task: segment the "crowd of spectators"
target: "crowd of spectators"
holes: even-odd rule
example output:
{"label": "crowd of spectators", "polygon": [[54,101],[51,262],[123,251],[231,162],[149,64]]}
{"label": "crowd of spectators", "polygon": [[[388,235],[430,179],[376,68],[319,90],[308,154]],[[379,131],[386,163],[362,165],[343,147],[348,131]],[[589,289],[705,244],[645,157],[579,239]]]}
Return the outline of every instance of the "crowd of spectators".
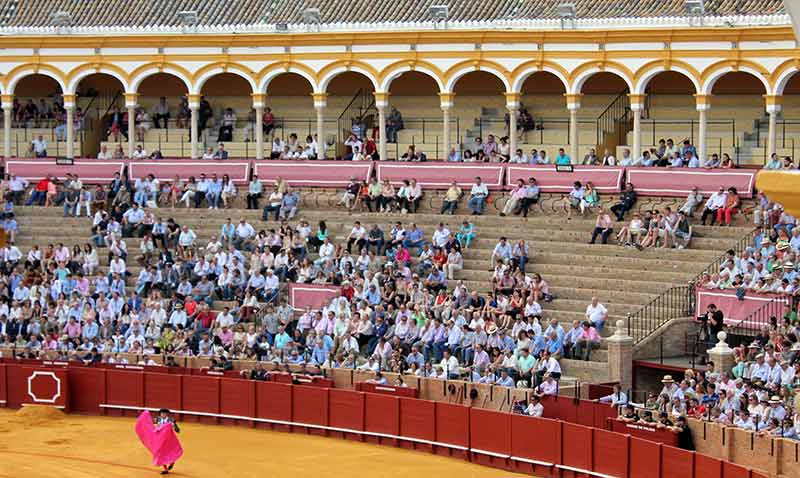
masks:
{"label": "crowd of spectators", "polygon": [[[464,267],[464,254],[479,233],[468,219],[456,231],[441,223],[429,232],[413,222],[395,221],[390,225],[354,223],[345,237],[336,237],[323,220],[314,227],[302,219],[289,223],[298,213],[299,197],[281,180],[268,195],[256,176],[248,186],[247,207],[260,210],[264,198],[262,224],[252,224],[245,218],[228,220],[212,233],[162,216],[159,206],[216,207],[233,200],[237,193],[226,178],[200,176],[199,180],[160,182],[151,176],[129,180],[118,175],[107,185],[88,187],[71,174],[62,183],[46,177],[27,193],[21,180],[10,178],[0,186],[8,198],[7,213],[13,213],[14,202],[64,208],[64,214],[85,217],[86,242],[79,246],[60,243],[32,247],[25,255],[14,244],[18,230],[12,214],[4,224],[9,240],[3,259],[4,297],[0,304],[0,336],[5,346],[14,346],[18,356],[113,361],[124,361],[120,354],[134,354],[149,364],[153,355],[209,357],[220,365],[239,358],[312,367],[350,367],[364,370],[400,372],[424,377],[461,378],[485,383],[534,388],[543,395],[557,393],[561,358],[589,360],[600,342],[608,311],[595,297],[587,308],[585,320],[560,324],[557,319],[543,320],[543,307],[555,298],[541,275],[527,273],[532,244],[501,238],[493,248],[491,290],[481,294],[456,277]],[[280,290],[286,282],[339,285],[342,294],[319,310],[292,310]],[[410,196],[399,204],[411,211],[417,207]]]}
{"label": "crowd of spectators", "polygon": [[759,194],[752,214],[755,228],[751,242],[738,253],[733,250],[729,250],[718,271],[704,275],[701,280],[699,286],[711,289],[732,289],[737,291],[737,295],[743,297],[747,294],[770,293],[796,297],[800,295],[800,274],[797,267],[800,250],[800,228],[796,228],[796,218],[787,213],[780,204],[771,202],[762,194]]}

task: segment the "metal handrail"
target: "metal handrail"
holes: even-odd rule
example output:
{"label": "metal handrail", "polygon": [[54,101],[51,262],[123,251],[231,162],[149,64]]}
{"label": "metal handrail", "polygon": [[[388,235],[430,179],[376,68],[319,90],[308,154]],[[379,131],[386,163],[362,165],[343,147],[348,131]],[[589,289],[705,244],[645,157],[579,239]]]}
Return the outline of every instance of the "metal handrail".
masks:
{"label": "metal handrail", "polygon": [[[787,296],[779,296],[774,298],[745,317],[736,323],[726,327],[729,336],[735,336],[735,340],[741,343],[741,339],[745,337],[753,337],[761,330],[763,326],[769,326],[773,317],[780,319],[787,307],[793,308],[794,299]],[[732,345],[740,345],[738,344],[733,344],[729,341],[727,342]]]}
{"label": "metal handrail", "polygon": [[[722,264],[727,258],[727,251],[714,260],[700,273],[689,281],[687,285],[674,286],[653,299],[635,312],[627,315],[627,327],[629,336],[633,337],[635,345],[653,334],[656,330],[670,320],[683,317],[693,317],[695,312],[695,294],[696,286],[704,274],[717,272]],[[755,229],[752,229],[744,236],[737,240],[731,248],[737,255],[751,244]],[[636,319],[636,329],[632,328],[632,323]]]}

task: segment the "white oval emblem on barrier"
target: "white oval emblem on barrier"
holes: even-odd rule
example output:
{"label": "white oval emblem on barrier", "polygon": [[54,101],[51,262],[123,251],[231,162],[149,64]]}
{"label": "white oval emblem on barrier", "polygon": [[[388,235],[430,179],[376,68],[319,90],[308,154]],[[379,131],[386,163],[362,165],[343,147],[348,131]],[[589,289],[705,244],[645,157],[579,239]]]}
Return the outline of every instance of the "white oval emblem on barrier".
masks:
{"label": "white oval emblem on barrier", "polygon": [[[31,375],[28,378],[28,394],[35,403],[43,403],[54,404],[61,395],[61,380],[54,372],[44,371],[33,371]],[[36,395],[33,390],[33,381],[35,380],[39,381],[44,380],[48,380],[48,377],[55,385],[55,389],[50,398],[41,398]],[[41,378],[37,380],[37,377],[44,377]]]}

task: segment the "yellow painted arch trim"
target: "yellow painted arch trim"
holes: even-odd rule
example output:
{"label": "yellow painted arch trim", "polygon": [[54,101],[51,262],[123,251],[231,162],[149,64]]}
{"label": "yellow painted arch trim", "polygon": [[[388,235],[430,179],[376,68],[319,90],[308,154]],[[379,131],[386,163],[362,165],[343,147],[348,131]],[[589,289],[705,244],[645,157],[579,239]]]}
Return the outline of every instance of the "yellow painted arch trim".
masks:
{"label": "yellow painted arch trim", "polygon": [[[512,86],[516,84],[520,78],[521,75],[532,68],[536,68],[536,70],[526,75],[526,77],[520,85],[520,90],[527,78],[537,73],[542,72],[553,74],[562,81],[566,93],[570,86],[570,73],[563,67],[557,63],[547,60],[532,60],[521,64],[514,69],[511,73],[512,81]],[[562,76],[556,75],[551,71],[547,71],[549,69],[557,71]]]}
{"label": "yellow painted arch trim", "polygon": [[28,63],[17,66],[7,73],[2,84],[2,91],[8,94],[13,94],[17,84],[24,78],[28,76],[39,74],[50,77],[58,82],[63,94],[67,85],[65,73],[59,69],[49,64],[36,62],[38,63]]}
{"label": "yellow painted arch trim", "polygon": [[[694,84],[696,89],[695,93],[698,93],[701,88],[703,83],[700,72],[692,65],[684,61],[670,58],[666,59],[653,60],[641,66],[634,74],[634,85],[637,86],[642,78],[647,74],[660,68],[661,70],[656,72],[647,82],[652,81],[652,78],[663,72],[673,72],[678,73],[686,77]],[[689,73],[689,75],[674,68],[676,66]],[[643,84],[642,88],[642,92],[647,85]]]}
{"label": "yellow painted arch trim", "polygon": [[[257,93],[257,73],[239,63],[231,61],[220,61],[208,64],[202,67],[194,73],[191,77],[193,89],[199,92],[202,88],[203,84],[211,78],[218,74],[229,73],[240,77],[249,83],[253,91],[250,93]],[[205,74],[217,69],[223,70],[216,74],[209,76],[200,85],[198,82]]]}
{"label": "yellow painted arch trim", "polygon": [[375,88],[379,88],[380,84],[378,80],[379,76],[379,72],[372,66],[367,63],[361,61],[348,59],[333,62],[322,68],[316,75],[317,85],[321,90],[326,90],[329,82],[334,78],[343,72],[332,74],[338,69],[343,68],[347,71],[354,71],[365,74],[370,80]]}
{"label": "yellow painted arch trim", "polygon": [[[166,62],[153,62],[142,65],[138,67],[130,73],[131,82],[131,88],[136,80],[140,82],[136,85],[137,90],[142,81],[156,73],[139,78],[141,74],[151,69],[156,69],[160,73],[170,74],[179,78],[183,82],[184,82],[188,92],[193,86],[191,82],[194,75],[182,66],[175,63],[164,61]],[[179,76],[183,74],[183,78]]]}
{"label": "yellow painted arch trim", "polygon": [[[770,79],[771,75],[765,67],[757,63],[745,59],[735,60],[728,59],[717,62],[710,65],[702,72],[700,76],[703,89],[703,94],[710,94],[714,84],[708,85],[709,80],[713,78],[715,82],[725,74],[717,75],[720,71],[730,68],[734,71],[740,71],[745,66],[745,72],[753,74],[754,70],[757,79],[761,81],[765,89],[765,94],[769,94],[773,90],[773,85]],[[753,71],[747,71],[748,69]]]}
{"label": "yellow painted arch trim", "polygon": [[[580,89],[582,89],[583,83],[595,74],[602,72],[608,72],[616,75],[623,79],[631,90],[635,87],[634,80],[634,74],[628,67],[618,62],[606,60],[596,60],[583,63],[573,70],[569,78],[572,93],[580,93]],[[577,80],[581,78],[585,72],[597,69],[597,71],[584,77],[580,85],[576,84]]]}
{"label": "yellow painted arch trim", "polygon": [[[108,74],[114,77],[121,82],[124,88],[129,87],[131,80],[131,75],[119,67],[112,63],[101,61],[89,62],[78,66],[72,69],[66,76],[66,83],[69,85],[75,82],[76,78],[80,77],[79,81],[75,83],[75,87],[81,81],[92,74]],[[81,75],[88,71],[92,72],[86,75]],[[113,74],[107,72],[114,72],[118,77]]]}
{"label": "yellow painted arch trim", "polygon": [[[445,77],[444,73],[439,67],[428,61],[417,59],[408,59],[406,60],[399,60],[385,67],[380,73],[378,77],[379,85],[384,85],[387,79],[393,75],[397,74],[392,81],[405,72],[416,71],[434,79],[442,92],[445,87]],[[391,83],[390,82],[384,86],[387,91]]]}
{"label": "yellow painted arch trim", "polygon": [[[282,74],[296,74],[305,78],[309,82],[313,92],[316,88],[318,83],[317,73],[313,69],[302,63],[291,61],[283,61],[273,63],[261,69],[256,75],[256,80],[259,90],[268,90],[268,85],[263,89],[264,78],[268,76],[275,71],[281,70],[279,74],[274,75],[273,79]],[[261,93],[267,93],[267,91],[258,91]],[[298,71],[303,73],[296,73]]]}
{"label": "yellow painted arch trim", "polygon": [[471,71],[484,71],[495,76],[503,82],[507,91],[511,86],[511,74],[507,69],[498,63],[489,60],[480,59],[467,60],[457,63],[449,68],[445,73],[445,86],[451,91],[459,79]]}

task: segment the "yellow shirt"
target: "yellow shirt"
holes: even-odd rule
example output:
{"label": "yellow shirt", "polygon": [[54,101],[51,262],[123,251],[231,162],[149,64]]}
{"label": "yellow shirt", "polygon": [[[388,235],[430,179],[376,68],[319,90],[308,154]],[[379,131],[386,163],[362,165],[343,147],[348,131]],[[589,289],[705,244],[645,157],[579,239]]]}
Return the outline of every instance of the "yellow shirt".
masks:
{"label": "yellow shirt", "polygon": [[446,193],[445,198],[446,201],[450,202],[458,200],[462,193],[461,189],[459,187],[455,186],[451,186]]}

